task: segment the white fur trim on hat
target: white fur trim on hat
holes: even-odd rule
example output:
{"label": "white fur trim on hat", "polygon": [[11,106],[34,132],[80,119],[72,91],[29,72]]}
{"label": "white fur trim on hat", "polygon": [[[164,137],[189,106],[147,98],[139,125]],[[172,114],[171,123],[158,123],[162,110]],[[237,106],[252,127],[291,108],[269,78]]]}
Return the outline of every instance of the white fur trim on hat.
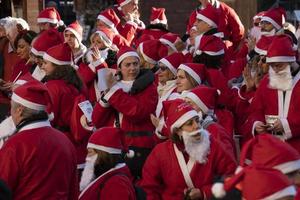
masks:
{"label": "white fur trim on hat", "polygon": [[31,50],[32,53],[37,56],[41,56],[42,57],[43,56],[45,52],[43,51],[39,51],[32,47]]}
{"label": "white fur trim on hat", "polygon": [[295,196],[296,194],[296,190],[294,186],[289,186],[285,188],[262,199],[260,200],[270,200],[279,199],[283,197],[290,196]]}
{"label": "white fur trim on hat", "polygon": [[150,20],[150,24],[156,24],[160,23],[163,24],[167,24],[167,20],[161,20],[157,18],[158,19],[155,19],[151,21]]}
{"label": "white fur trim on hat", "polygon": [[178,69],[178,70],[181,69],[185,71],[191,76],[193,77],[198,84],[201,84],[201,79],[199,75],[193,70],[189,67],[187,65],[181,64]]}
{"label": "white fur trim on hat", "polygon": [[120,3],[120,5],[121,7],[131,2],[133,0],[125,0],[124,2]]}
{"label": "white fur trim on hat", "polygon": [[202,111],[206,114],[208,113],[209,109],[197,95],[192,92],[187,92],[189,93],[185,93],[187,94],[184,96],[189,98],[197,104],[197,106],[199,106]]}
{"label": "white fur trim on hat", "polygon": [[266,57],[266,61],[267,63],[278,62],[295,62],[296,60],[295,56],[277,56],[273,57]]}
{"label": "white fur trim on hat", "polygon": [[[283,26],[284,25],[280,25],[275,21],[271,18],[266,16],[263,16],[261,19],[261,21],[265,21],[269,22],[278,30],[282,28]],[[283,20],[283,23],[285,23],[285,20]]]}
{"label": "white fur trim on hat", "polygon": [[131,56],[136,57],[140,60],[139,56],[136,52],[132,51],[128,51],[130,52],[127,52],[123,54],[118,58],[117,62],[117,66],[119,66],[120,63],[127,57]]}
{"label": "white fur trim on hat", "polygon": [[213,184],[213,185],[211,189],[213,195],[217,198],[222,198],[226,196],[226,192],[224,188],[224,184],[222,183],[217,183]]}
{"label": "white fur trim on hat", "polygon": [[158,62],[149,57],[144,53],[143,44],[145,43],[142,43],[138,46],[140,47],[140,51],[142,55],[146,62],[147,61],[148,63],[155,64]]}
{"label": "white fur trim on hat", "polygon": [[167,40],[163,38],[160,38],[159,41],[164,44],[170,46],[176,53],[177,51],[177,50],[174,44]]}
{"label": "white fur trim on hat", "polygon": [[48,23],[57,24],[58,22],[58,20],[57,19],[43,18],[37,18],[37,22],[40,23]]}
{"label": "white fur trim on hat", "polygon": [[281,171],[282,173],[287,174],[289,173],[300,169],[300,160],[296,160],[288,162],[281,164],[277,165],[272,168],[274,168]]}
{"label": "white fur trim on hat", "polygon": [[38,110],[41,111],[46,109],[46,106],[44,105],[32,102],[29,101],[21,97],[14,93],[13,94],[11,98],[14,102],[18,103],[26,107],[34,110]]}
{"label": "white fur trim on hat", "polygon": [[69,31],[73,33],[79,42],[79,44],[82,40],[82,36],[75,30],[72,28],[68,27],[63,31],[66,32],[64,31]]}
{"label": "white fur trim on hat", "polygon": [[109,147],[104,146],[91,143],[88,143],[87,148],[91,148],[99,150],[104,151],[111,154],[121,154],[122,152],[122,150],[120,149]]}
{"label": "white fur trim on hat", "polygon": [[171,125],[171,132],[173,132],[174,128],[178,128],[180,127],[186,122],[192,118],[198,116],[198,114],[195,110],[191,110],[189,111],[184,114]]}
{"label": "white fur trim on hat", "polygon": [[267,55],[267,50],[265,50],[261,49],[256,46],[255,46],[254,50],[256,50],[254,51],[261,55]]}
{"label": "white fur trim on hat", "polygon": [[56,59],[49,55],[50,54],[45,53],[43,56],[43,59],[46,60],[47,60],[55,64],[60,65],[71,65],[71,61],[60,61]]}
{"label": "white fur trim on hat", "polygon": [[219,27],[217,25],[217,24],[210,19],[203,15],[199,13],[197,13],[197,17],[196,18],[205,22],[211,26],[215,28]]}
{"label": "white fur trim on hat", "polygon": [[173,66],[167,59],[163,58],[158,62],[164,63],[163,64],[169,68],[169,69],[173,74],[174,75],[178,74],[177,73],[177,71]]}
{"label": "white fur trim on hat", "polygon": [[103,15],[99,14],[101,15],[98,15],[97,19],[102,21],[107,25],[112,28],[115,28],[115,24]]}
{"label": "white fur trim on hat", "polygon": [[221,50],[216,52],[210,51],[206,51],[196,50],[195,53],[197,55],[201,55],[203,52],[209,55],[214,56],[221,55],[225,53],[224,50],[224,49]]}

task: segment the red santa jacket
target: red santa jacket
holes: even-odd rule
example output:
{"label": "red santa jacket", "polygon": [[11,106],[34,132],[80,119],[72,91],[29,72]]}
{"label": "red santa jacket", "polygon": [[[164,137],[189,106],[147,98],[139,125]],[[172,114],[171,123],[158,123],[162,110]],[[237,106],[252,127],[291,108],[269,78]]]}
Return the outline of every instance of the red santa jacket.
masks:
{"label": "red santa jacket", "polygon": [[251,109],[251,113],[245,124],[244,129],[245,133],[254,134],[254,129],[256,121],[266,122],[265,118],[269,115],[273,115],[278,116],[283,126],[284,132],[282,138],[283,139],[300,152],[300,112],[298,107],[300,100],[300,73],[299,71],[293,79],[293,84],[292,89],[285,92],[285,98],[282,91],[274,89],[269,88],[269,77],[265,76],[261,81],[252,101],[250,111]]}
{"label": "red santa jacket", "polygon": [[[168,141],[161,143],[156,146],[148,157],[143,169],[143,173],[141,185],[146,192],[148,200],[155,200],[159,199],[170,200],[182,200],[184,196],[184,189],[188,188],[185,181],[178,162],[173,145],[174,144],[170,139]],[[236,164],[232,157],[227,154],[219,143],[212,138],[210,138],[210,152],[206,164],[195,163],[190,173],[191,178],[195,187],[200,189],[208,199],[212,196],[211,192],[211,188],[214,178],[224,175],[233,174],[236,167]]]}
{"label": "red santa jacket", "polygon": [[13,135],[4,145],[0,152],[1,159],[0,164],[0,179],[4,180],[12,191],[13,195],[13,199],[17,200],[34,199],[50,199],[54,200],[58,199],[73,200],[78,198],[78,189],[76,165],[76,157],[75,150],[72,144],[65,135],[51,127],[49,121],[41,121],[39,122],[34,122],[24,126],[18,133]]}
{"label": "red santa jacket", "polygon": [[68,84],[62,80],[51,80],[45,83],[47,87],[52,101],[52,111],[54,114],[54,118],[51,122],[53,127],[58,129],[65,133],[74,145],[76,147],[78,164],[84,163],[86,154],[86,144],[82,144],[77,142],[74,138],[70,129],[71,118],[75,100],[81,93],[72,85]]}
{"label": "red santa jacket", "polygon": [[[220,14],[219,18],[218,29],[219,31],[224,33],[225,39],[230,40],[236,48],[242,39],[244,35],[245,30],[243,25],[240,20],[239,17],[233,9],[223,2],[216,0],[216,2],[214,6],[218,9]],[[189,21],[187,27],[187,33],[189,32],[191,28],[194,24],[196,20],[197,10],[194,10],[190,16]]]}
{"label": "red santa jacket", "polygon": [[[154,135],[153,137],[154,128],[151,122],[150,118],[150,114],[155,112],[158,97],[155,85],[154,86],[153,81],[142,90],[134,94],[125,92],[123,90],[119,84],[117,84],[111,88],[109,92],[103,98],[108,101],[109,104],[104,105],[102,101],[98,102],[93,110],[92,119],[94,125],[98,128],[106,126],[112,126],[116,125],[116,115],[119,118],[120,126],[126,133],[126,144],[130,146],[142,147],[147,148],[152,148],[154,145]],[[145,81],[145,79],[141,79],[137,78],[141,81]],[[135,84],[137,80],[132,85],[138,85],[140,84]]]}
{"label": "red santa jacket", "polygon": [[134,189],[132,183],[130,179],[131,175],[128,167],[123,163],[111,169],[98,177],[85,188],[81,193],[78,200],[104,200],[108,199],[113,200],[135,200],[136,198]]}

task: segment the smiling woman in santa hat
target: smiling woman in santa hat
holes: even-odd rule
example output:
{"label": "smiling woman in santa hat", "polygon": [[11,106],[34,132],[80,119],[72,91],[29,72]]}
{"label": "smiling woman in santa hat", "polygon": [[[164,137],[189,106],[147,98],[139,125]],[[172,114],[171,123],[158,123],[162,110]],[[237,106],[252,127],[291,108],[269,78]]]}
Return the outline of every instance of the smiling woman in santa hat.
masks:
{"label": "smiling woman in santa hat", "polygon": [[177,200],[188,199],[210,199],[211,195],[211,185],[215,177],[225,175],[232,174],[236,168],[236,164],[232,157],[226,153],[221,145],[214,138],[209,136],[209,133],[200,126],[198,114],[190,105],[186,104],[183,100],[176,99],[163,102],[164,116],[166,119],[166,125],[171,134],[171,139],[157,145],[148,157],[143,169],[143,175],[141,185],[147,194],[147,198],[152,199]]}
{"label": "smiling woman in santa hat", "polygon": [[75,70],[71,65],[71,50],[69,46],[65,43],[63,44],[57,45],[47,50],[47,51],[43,56],[43,64],[41,68],[45,73],[44,81],[49,91],[53,104],[52,110],[54,117],[51,123],[53,127],[65,133],[71,140],[77,148],[78,157],[77,158],[78,164],[84,163],[85,151],[84,144],[80,142],[75,142],[73,134],[74,132],[71,131],[71,124],[74,120],[72,115],[75,99],[84,93],[82,89],[83,85],[81,80],[77,74]]}
{"label": "smiling woman in santa hat", "polygon": [[95,126],[98,128],[106,126],[112,126],[121,127],[125,132],[125,141],[129,148],[135,151],[135,156],[131,159],[127,159],[126,161],[131,171],[135,178],[139,178],[143,164],[146,158],[155,144],[153,134],[154,128],[150,119],[150,114],[154,112],[158,99],[155,85],[153,84],[154,80],[154,75],[150,70],[140,69],[140,59],[136,51],[128,46],[120,49],[117,55],[118,60],[117,61],[119,81],[116,81],[112,74],[109,74],[107,78],[107,83],[108,89],[103,93],[101,98],[95,107],[92,116],[92,120]]}

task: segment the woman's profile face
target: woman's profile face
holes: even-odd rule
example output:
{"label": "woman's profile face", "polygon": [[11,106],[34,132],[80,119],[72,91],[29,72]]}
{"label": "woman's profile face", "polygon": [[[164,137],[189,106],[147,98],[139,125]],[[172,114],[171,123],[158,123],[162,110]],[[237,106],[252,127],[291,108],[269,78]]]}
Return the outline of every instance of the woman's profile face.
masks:
{"label": "woman's profile face", "polygon": [[45,73],[46,76],[51,75],[55,69],[55,67],[53,63],[47,60],[44,60],[41,68]]}
{"label": "woman's profile face", "polygon": [[177,72],[177,77],[176,82],[177,88],[177,92],[181,93],[183,91],[192,89],[193,87],[192,83],[188,80],[187,76],[184,70],[179,69]]}

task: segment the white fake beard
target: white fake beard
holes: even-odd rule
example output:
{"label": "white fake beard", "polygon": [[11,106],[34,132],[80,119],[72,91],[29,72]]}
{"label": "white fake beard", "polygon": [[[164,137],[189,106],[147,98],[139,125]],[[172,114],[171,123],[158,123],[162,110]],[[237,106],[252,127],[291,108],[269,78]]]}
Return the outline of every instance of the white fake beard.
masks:
{"label": "white fake beard", "polygon": [[86,157],[86,161],[84,169],[82,173],[81,179],[80,182],[80,191],[84,190],[95,178],[94,171],[94,166],[98,156],[96,153],[95,155],[88,157]]}
{"label": "white fake beard", "polygon": [[198,114],[199,120],[202,121],[203,119],[203,115],[202,111],[199,111]]}
{"label": "white fake beard", "polygon": [[276,89],[284,91],[289,90],[292,88],[292,81],[293,79],[291,73],[290,66],[288,66],[283,70],[277,73],[273,70],[271,66],[269,68],[269,87],[273,89]]}
{"label": "white fake beard", "polygon": [[12,116],[11,116],[7,118],[0,123],[0,139],[5,139],[14,134],[16,130],[16,127],[12,119]]}
{"label": "white fake beard", "polygon": [[[196,161],[201,164],[205,164],[207,161],[207,157],[210,151],[210,142],[209,135],[208,131],[204,130],[202,128],[192,132],[185,132],[185,130],[182,134],[183,140],[185,147],[185,149],[189,156]],[[196,140],[192,137],[196,135],[196,134],[200,134],[200,140]]]}

